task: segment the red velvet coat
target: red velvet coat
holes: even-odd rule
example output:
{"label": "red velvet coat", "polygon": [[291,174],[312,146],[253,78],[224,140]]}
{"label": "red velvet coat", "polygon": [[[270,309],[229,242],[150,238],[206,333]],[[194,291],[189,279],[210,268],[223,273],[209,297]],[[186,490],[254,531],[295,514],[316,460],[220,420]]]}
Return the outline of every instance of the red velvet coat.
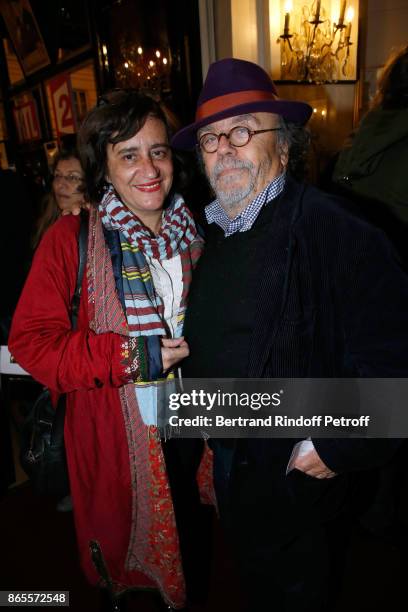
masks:
{"label": "red velvet coat", "polygon": [[[117,589],[140,586],[157,586],[168,602],[177,607],[184,604],[184,580],[177,563],[163,569],[160,580],[151,581],[151,573],[127,569],[126,556],[128,551],[132,517],[131,506],[131,478],[128,443],[119,395],[120,387],[132,381],[129,368],[132,356],[128,346],[128,336],[110,332],[97,335],[89,327],[89,278],[84,277],[77,330],[71,331],[69,307],[75,288],[78,265],[78,249],[79,217],[68,216],[60,219],[45,235],[35,255],[31,271],[15,313],[9,341],[10,350],[20,365],[36,379],[57,393],[67,393],[67,409],[65,427],[65,438],[75,520],[82,566],[89,580],[95,584],[100,580],[89,555],[89,540],[96,540],[100,543],[109,571]],[[162,563],[167,556],[178,557],[174,549],[178,542],[174,521],[163,524],[165,511],[159,510],[151,537],[161,537],[160,548],[162,555],[150,555],[149,560],[153,565]],[[150,458],[157,462],[155,487],[160,495],[167,485],[161,463],[161,453],[156,441],[152,439]],[[133,367],[137,364],[138,356],[133,353]]]}

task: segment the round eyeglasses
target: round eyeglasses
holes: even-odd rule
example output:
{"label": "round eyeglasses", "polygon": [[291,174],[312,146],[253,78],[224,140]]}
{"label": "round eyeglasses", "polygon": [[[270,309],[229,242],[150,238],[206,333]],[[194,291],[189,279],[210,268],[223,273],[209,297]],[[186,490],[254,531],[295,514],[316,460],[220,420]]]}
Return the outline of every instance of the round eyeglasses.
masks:
{"label": "round eyeglasses", "polygon": [[66,175],[59,173],[55,173],[53,176],[53,181],[56,182],[63,180],[64,180],[71,184],[78,184],[82,182],[84,178],[80,175],[76,174],[66,174]]}
{"label": "round eyeglasses", "polygon": [[259,130],[251,130],[244,126],[236,126],[227,133],[213,134],[215,133],[204,133],[199,139],[199,146],[207,153],[213,153],[217,151],[219,146],[219,142],[222,136],[225,136],[231,145],[235,147],[242,147],[249,143],[249,142],[254,135],[267,132],[281,130],[282,128],[278,127]]}

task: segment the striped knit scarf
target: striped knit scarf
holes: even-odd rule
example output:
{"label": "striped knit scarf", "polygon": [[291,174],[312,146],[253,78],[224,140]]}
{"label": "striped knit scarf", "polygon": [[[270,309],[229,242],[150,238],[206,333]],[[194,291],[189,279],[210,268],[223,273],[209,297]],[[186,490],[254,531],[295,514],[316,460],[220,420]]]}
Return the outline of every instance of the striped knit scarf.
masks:
{"label": "striped knit scarf", "polygon": [[[161,299],[155,292],[149,267],[145,256],[160,260],[172,258],[184,251],[197,236],[197,231],[191,214],[179,195],[174,195],[169,207],[163,212],[162,228],[156,237],[119,199],[112,185],[104,196],[99,206],[102,222],[106,229],[119,229],[123,256],[123,286],[125,298],[126,312],[129,327],[130,335],[135,336],[166,335],[163,319],[164,306]],[[177,329],[176,337],[181,335],[181,329]]]}
{"label": "striped knit scarf", "polygon": [[[111,186],[104,196],[99,206],[102,223],[106,229],[119,230],[123,258],[122,277],[127,322],[130,336],[166,336],[163,301],[155,291],[146,256],[160,260],[173,258],[185,251],[197,236],[197,231],[190,212],[179,195],[174,195],[169,206],[164,212],[160,233],[156,237],[121,201]],[[152,382],[135,383],[136,396],[143,421],[147,425],[157,425],[157,415],[161,408],[160,402],[166,402],[165,398],[158,388],[157,381]],[[178,326],[175,332],[175,338],[181,335],[184,316],[184,308],[179,308]]]}

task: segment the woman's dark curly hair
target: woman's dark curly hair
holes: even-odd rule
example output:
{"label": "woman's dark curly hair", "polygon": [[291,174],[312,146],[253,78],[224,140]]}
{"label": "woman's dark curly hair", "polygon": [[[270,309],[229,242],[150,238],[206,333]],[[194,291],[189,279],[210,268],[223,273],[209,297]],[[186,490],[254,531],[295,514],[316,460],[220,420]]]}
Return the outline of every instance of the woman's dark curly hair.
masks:
{"label": "woman's dark curly hair", "polygon": [[[169,140],[173,131],[172,127],[173,118],[161,105],[150,96],[140,93],[136,90],[116,90],[108,93],[101,97],[97,105],[87,115],[78,133],[78,147],[85,176],[86,189],[89,200],[94,203],[98,203],[101,199],[106,188],[107,160],[107,144],[115,144],[130,139],[143,127],[148,117],[155,117],[164,123]],[[179,175],[178,160],[173,156],[173,163]]]}

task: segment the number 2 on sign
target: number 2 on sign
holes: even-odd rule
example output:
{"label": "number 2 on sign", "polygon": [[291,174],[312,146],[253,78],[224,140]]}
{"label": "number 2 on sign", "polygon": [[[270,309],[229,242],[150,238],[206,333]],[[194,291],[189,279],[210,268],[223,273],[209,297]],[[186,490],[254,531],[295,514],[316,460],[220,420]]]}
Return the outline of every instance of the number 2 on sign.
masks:
{"label": "number 2 on sign", "polygon": [[53,94],[56,113],[57,128],[59,132],[72,132],[74,129],[74,125],[72,105],[71,97],[68,88],[67,82],[64,82]]}
{"label": "number 2 on sign", "polygon": [[68,127],[72,126],[72,109],[71,109],[69,96],[66,94],[62,94],[59,99],[59,108],[63,110],[61,121],[61,127]]}

